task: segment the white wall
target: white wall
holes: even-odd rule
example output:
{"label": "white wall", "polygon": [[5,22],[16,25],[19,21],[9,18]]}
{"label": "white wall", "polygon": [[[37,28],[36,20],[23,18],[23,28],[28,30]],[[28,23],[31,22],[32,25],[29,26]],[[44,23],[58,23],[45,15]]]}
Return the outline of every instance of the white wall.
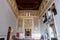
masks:
{"label": "white wall", "polygon": [[8,27],[11,26],[13,28],[15,28],[16,21],[16,17],[15,16],[8,3],[7,0],[0,0],[0,38],[3,34],[3,36],[6,35],[7,35]]}
{"label": "white wall", "polygon": [[41,34],[44,34],[46,31],[46,27],[47,29],[48,25],[49,24],[43,23],[42,19],[40,19],[40,28],[41,32],[40,30]]}
{"label": "white wall", "polygon": [[55,4],[57,12],[57,15],[54,17],[57,30],[58,34],[57,37],[58,35],[59,39],[60,40],[60,1],[59,0],[55,0]]}

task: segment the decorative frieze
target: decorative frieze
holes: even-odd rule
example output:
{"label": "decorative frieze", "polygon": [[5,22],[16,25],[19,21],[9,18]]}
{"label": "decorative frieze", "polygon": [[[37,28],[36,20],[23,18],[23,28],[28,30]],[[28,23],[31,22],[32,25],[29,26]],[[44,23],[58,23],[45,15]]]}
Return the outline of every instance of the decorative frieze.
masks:
{"label": "decorative frieze", "polygon": [[39,12],[40,16],[39,14],[40,18],[44,13],[50,6],[54,0],[43,0],[40,7]]}
{"label": "decorative frieze", "polygon": [[16,4],[15,0],[7,0],[10,5],[16,16],[18,16],[19,12],[19,11]]}
{"label": "decorative frieze", "polygon": [[20,10],[19,12],[19,16],[26,16],[26,12],[30,12],[30,16],[38,16],[39,14],[38,10]]}

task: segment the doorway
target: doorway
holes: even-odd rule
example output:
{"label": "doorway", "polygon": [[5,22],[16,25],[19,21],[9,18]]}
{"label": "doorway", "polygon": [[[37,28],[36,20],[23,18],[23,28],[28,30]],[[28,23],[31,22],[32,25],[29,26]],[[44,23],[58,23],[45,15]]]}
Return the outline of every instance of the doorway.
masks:
{"label": "doorway", "polygon": [[25,29],[25,36],[31,36],[31,29]]}
{"label": "doorway", "polygon": [[7,39],[7,40],[11,40],[10,39],[11,27],[8,27]]}

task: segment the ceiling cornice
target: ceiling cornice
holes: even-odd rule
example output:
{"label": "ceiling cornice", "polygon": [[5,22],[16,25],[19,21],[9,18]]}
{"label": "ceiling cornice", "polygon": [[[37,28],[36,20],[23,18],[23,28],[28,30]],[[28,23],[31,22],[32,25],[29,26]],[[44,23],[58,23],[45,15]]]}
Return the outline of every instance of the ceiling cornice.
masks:
{"label": "ceiling cornice", "polygon": [[[41,17],[49,7],[50,7],[54,0],[43,0],[42,3],[41,3],[38,11],[39,15],[37,16]],[[18,17],[20,13],[19,9],[18,11],[17,5],[15,1],[16,0],[7,0],[11,7],[14,12],[14,14]]]}
{"label": "ceiling cornice", "polygon": [[16,17],[18,17],[19,13],[19,11],[16,4],[15,0],[7,0],[7,1],[11,7],[11,8],[13,11]]}
{"label": "ceiling cornice", "polygon": [[51,6],[54,2],[54,0],[43,0],[39,8],[39,17],[41,17],[48,9],[48,8],[52,7]]}
{"label": "ceiling cornice", "polygon": [[20,16],[26,16],[26,12],[30,12],[30,16],[38,16],[38,10],[20,10],[19,15]]}

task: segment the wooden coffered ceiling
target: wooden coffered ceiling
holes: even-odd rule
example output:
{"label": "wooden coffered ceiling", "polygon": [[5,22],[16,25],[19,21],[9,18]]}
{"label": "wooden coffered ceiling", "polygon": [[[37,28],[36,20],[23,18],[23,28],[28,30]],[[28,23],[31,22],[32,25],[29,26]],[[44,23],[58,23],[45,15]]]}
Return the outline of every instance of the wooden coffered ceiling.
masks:
{"label": "wooden coffered ceiling", "polygon": [[[17,17],[20,16],[21,13],[21,15],[24,14],[19,11],[27,11],[25,10],[32,12],[31,13],[31,14],[36,16],[37,14],[38,12],[38,15],[40,18],[49,7],[52,3],[54,1],[52,0],[8,0],[8,4],[9,3],[11,7],[14,12],[14,13]],[[32,11],[30,11],[30,10],[31,10]],[[36,11],[33,11],[34,10]],[[36,12],[37,10],[37,13]]]}
{"label": "wooden coffered ceiling", "polygon": [[43,0],[16,0],[17,6],[19,10],[38,10],[40,5],[42,1]]}

